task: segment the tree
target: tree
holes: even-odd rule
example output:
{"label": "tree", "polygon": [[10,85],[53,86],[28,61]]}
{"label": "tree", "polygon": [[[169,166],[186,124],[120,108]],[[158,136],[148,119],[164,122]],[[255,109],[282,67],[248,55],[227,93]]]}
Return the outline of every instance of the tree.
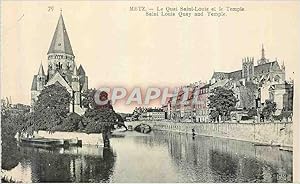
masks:
{"label": "tree", "polygon": [[83,90],[82,97],[82,104],[84,108],[91,109],[95,109],[95,108],[97,104],[95,102],[94,98],[96,91],[96,89],[89,89],[84,91]]}
{"label": "tree", "polygon": [[21,160],[21,154],[19,150],[18,149],[15,137],[16,133],[20,131],[23,127],[22,123],[26,120],[26,115],[22,113],[12,114],[14,113],[9,112],[9,110],[4,110],[2,106],[1,109],[1,141],[2,141],[1,145],[2,151],[1,168],[6,170],[10,170],[18,165],[20,160]]}
{"label": "tree", "polygon": [[219,116],[224,120],[224,118],[229,117],[231,111],[235,108],[236,104],[238,101],[236,97],[235,98],[234,93],[232,90],[223,88],[224,87],[218,87],[213,90],[213,94],[209,96],[209,108],[212,109],[210,113],[211,116],[215,118],[216,114]]}
{"label": "tree", "polygon": [[85,98],[85,106],[88,107],[88,108],[83,116],[82,120],[82,124],[86,133],[102,133],[103,138],[105,147],[109,146],[109,137],[111,129],[116,125],[120,125],[125,126],[123,120],[120,115],[119,115],[114,111],[112,106],[109,100],[108,99],[108,95],[105,91],[100,92],[100,94],[98,98],[102,101],[108,102],[102,105],[99,105],[95,103],[95,95],[96,91],[94,90],[89,90],[85,95],[84,100]]}
{"label": "tree", "polygon": [[104,109],[87,109],[87,110],[83,116],[83,117],[82,121],[85,126],[85,131],[88,133],[101,133],[104,127],[109,126],[114,126],[112,125],[117,124],[118,119],[117,117],[117,113],[115,113],[113,109],[106,108]]}
{"label": "tree", "polygon": [[270,100],[265,100],[265,105],[262,111],[262,113],[263,117],[264,117],[269,120],[270,118],[276,110],[276,103]]}
{"label": "tree", "polygon": [[67,89],[57,82],[55,84],[47,86],[41,92],[35,105],[34,106],[34,111],[32,115],[31,120],[32,128],[35,130],[42,130],[53,131],[58,128],[55,127],[61,124],[66,117],[69,112],[69,108],[71,100],[71,96]]}
{"label": "tree", "polygon": [[245,85],[240,87],[240,106],[247,109],[252,109],[250,108],[255,107],[255,92],[256,94],[258,89],[257,85],[252,82],[246,82]]}

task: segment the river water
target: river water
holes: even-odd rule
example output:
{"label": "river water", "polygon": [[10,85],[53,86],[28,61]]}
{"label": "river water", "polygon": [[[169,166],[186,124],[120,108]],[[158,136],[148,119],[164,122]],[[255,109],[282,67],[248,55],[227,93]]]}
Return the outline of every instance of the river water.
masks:
{"label": "river water", "polygon": [[18,157],[13,156],[16,151],[11,154],[6,154],[17,162],[15,167],[4,173],[6,176],[11,177],[18,181],[31,182],[292,182],[292,152],[281,151],[276,147],[255,146],[251,143],[226,139],[198,136],[193,137],[191,135],[159,131],[154,131],[147,135],[129,131],[111,139],[111,149],[103,149],[102,147],[90,146],[84,146],[81,148],[76,148],[48,150],[39,148],[25,147],[17,148],[20,153]]}

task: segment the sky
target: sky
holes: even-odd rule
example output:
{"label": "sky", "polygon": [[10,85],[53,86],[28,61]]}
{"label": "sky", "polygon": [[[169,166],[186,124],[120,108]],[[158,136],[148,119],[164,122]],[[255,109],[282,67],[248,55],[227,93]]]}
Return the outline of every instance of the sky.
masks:
{"label": "sky", "polygon": [[[300,30],[299,11],[300,3],[296,1],[269,1],[259,2],[255,1],[247,2],[243,1],[223,3],[219,1],[207,2],[178,2],[174,1],[162,2],[145,1],[137,2],[121,1],[117,2],[99,1],[67,1],[63,2],[55,1],[51,2],[23,1],[2,1],[1,20],[1,98],[11,96],[13,103],[19,103],[30,104],[30,91],[33,75],[37,74],[41,62],[44,66],[45,71],[47,71],[47,54],[55,29],[61,8],[77,65],[82,64],[89,78],[89,88],[98,88],[102,86],[117,86],[129,88],[138,87],[145,88],[149,87],[162,86],[174,87],[198,81],[209,81],[214,71],[231,71],[241,69],[242,58],[249,56],[259,60],[262,43],[264,45],[266,57],[273,61],[276,57],[280,64],[284,61],[287,79],[295,77],[300,57],[300,43],[299,34]],[[130,6],[164,7],[187,6],[211,7],[216,6],[245,7],[245,12],[231,13],[224,17],[193,17],[189,18],[171,17],[147,17],[142,13],[129,11]],[[128,106],[117,103],[115,110],[121,112],[131,112],[134,106]],[[48,11],[49,6],[54,7],[54,11]]]}

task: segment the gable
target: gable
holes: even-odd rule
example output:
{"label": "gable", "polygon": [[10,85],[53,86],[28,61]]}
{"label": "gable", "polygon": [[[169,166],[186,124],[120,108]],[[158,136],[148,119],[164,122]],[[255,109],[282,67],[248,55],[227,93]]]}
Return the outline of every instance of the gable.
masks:
{"label": "gable", "polygon": [[67,91],[72,92],[72,89],[66,81],[61,75],[58,71],[47,83],[46,86],[54,84],[56,82],[58,82],[59,83],[67,89]]}
{"label": "gable", "polygon": [[274,70],[280,70],[280,67],[277,61],[275,61],[274,63],[273,61],[272,68]]}

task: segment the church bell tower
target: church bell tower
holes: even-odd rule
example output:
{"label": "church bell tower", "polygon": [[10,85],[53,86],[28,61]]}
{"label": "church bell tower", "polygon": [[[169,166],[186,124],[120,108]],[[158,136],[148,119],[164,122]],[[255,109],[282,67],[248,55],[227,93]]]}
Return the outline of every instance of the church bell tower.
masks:
{"label": "church bell tower", "polygon": [[[50,47],[47,54],[48,60],[48,72],[49,78],[53,78],[51,77],[57,72],[61,72],[59,73],[63,76],[69,75],[70,77],[73,73],[74,67],[74,61],[75,57],[73,53],[70,41],[67,32],[64,22],[62,14],[62,10],[54,33]],[[67,81],[70,82],[72,81]]]}

